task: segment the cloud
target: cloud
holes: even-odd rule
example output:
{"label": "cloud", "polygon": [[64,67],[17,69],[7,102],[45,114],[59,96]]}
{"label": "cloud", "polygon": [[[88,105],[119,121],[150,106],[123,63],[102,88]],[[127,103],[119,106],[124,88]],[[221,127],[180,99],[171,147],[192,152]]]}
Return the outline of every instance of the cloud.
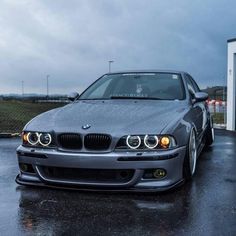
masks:
{"label": "cloud", "polygon": [[23,79],[25,86],[25,92],[29,93],[33,92],[46,93],[46,75],[50,73],[50,93],[67,93],[74,90],[81,91],[94,80],[108,70],[108,60],[115,60],[112,66],[112,70],[143,69],[173,69],[189,71],[202,87],[218,84],[226,84],[226,40],[236,36],[233,30],[236,26],[234,9],[236,5],[236,1],[228,0],[227,4],[223,1],[205,0],[207,1],[171,0],[162,1],[152,0],[147,1],[135,0],[122,1],[116,0],[112,1],[106,0],[55,1],[5,0],[1,1],[0,16],[0,93],[21,92],[21,83]]}

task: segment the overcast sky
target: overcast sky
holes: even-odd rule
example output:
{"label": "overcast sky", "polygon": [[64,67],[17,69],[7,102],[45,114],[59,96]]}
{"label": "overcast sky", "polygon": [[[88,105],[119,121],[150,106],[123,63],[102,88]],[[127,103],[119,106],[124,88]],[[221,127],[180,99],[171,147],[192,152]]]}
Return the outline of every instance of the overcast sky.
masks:
{"label": "overcast sky", "polygon": [[74,0],[0,0],[0,93],[21,93],[21,83],[23,79],[26,93],[36,92],[41,93],[46,93],[46,77],[49,73],[50,93],[66,93],[76,90],[80,92],[95,79],[108,71],[108,60],[114,60],[112,71],[135,69],[174,69],[187,71],[194,77],[201,87],[226,84],[226,69],[227,39],[236,37],[236,0],[230,0],[148,0]]}

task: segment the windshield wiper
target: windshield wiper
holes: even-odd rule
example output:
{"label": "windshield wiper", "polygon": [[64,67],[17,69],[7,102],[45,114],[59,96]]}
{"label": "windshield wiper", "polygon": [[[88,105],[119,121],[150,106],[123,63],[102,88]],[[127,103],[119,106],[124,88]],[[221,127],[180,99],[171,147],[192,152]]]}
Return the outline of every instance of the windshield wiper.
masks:
{"label": "windshield wiper", "polygon": [[164,100],[162,98],[154,97],[139,97],[125,96],[111,96],[110,99],[135,99],[150,100]]}

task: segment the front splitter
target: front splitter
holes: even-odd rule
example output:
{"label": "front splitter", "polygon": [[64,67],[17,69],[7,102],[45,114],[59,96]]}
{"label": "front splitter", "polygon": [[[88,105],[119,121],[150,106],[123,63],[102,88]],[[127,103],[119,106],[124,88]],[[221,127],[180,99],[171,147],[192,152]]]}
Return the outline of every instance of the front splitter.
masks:
{"label": "front splitter", "polygon": [[42,182],[35,182],[25,181],[20,178],[20,174],[18,174],[15,180],[17,184],[26,186],[39,187],[56,189],[60,189],[77,191],[96,192],[116,192],[120,193],[125,192],[147,193],[164,192],[175,189],[176,188],[182,185],[185,181],[186,180],[182,179],[174,184],[172,185],[167,186],[163,187],[157,187],[133,188],[114,188],[88,187],[80,187],[73,185],[61,185],[57,184],[53,185]]}

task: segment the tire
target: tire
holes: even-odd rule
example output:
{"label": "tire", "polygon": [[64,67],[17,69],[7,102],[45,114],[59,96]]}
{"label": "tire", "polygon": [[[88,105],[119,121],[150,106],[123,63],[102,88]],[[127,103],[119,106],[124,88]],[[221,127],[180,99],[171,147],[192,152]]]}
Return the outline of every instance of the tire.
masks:
{"label": "tire", "polygon": [[205,146],[210,146],[214,141],[215,136],[214,133],[213,122],[212,118],[211,118],[208,125],[206,129],[205,138]]}
{"label": "tire", "polygon": [[183,170],[183,176],[186,181],[191,180],[194,174],[196,169],[197,155],[197,149],[196,138],[196,134],[193,128],[192,129],[190,133],[189,140],[186,150],[186,154],[184,159]]}

